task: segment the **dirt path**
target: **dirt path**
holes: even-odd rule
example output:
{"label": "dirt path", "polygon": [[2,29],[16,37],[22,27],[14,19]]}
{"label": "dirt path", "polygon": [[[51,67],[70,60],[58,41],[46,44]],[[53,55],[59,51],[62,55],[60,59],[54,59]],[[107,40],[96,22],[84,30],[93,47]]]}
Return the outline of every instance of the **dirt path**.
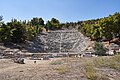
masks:
{"label": "dirt path", "polygon": [[[0,60],[0,80],[88,80],[84,71],[85,71],[85,65],[87,61],[92,61],[92,62],[96,59],[94,58],[63,58],[59,59],[59,58],[54,59],[56,58],[49,60],[36,60],[36,63],[34,63],[34,60],[31,60],[25,59],[25,64],[19,64],[12,62],[9,60]],[[103,80],[120,80],[120,72],[110,68],[103,69],[101,68],[96,68],[95,66],[91,66],[97,71],[95,72],[105,77],[102,78],[106,78]],[[51,61],[55,62],[53,63],[55,64],[50,64]],[[106,59],[106,57],[101,57],[104,58]],[[58,63],[61,62],[60,64]],[[104,79],[99,79],[102,80]],[[93,75],[92,77],[94,77]],[[112,79],[109,79],[110,78]]]}
{"label": "dirt path", "polygon": [[[46,61],[43,61],[43,60],[36,60],[36,63],[34,63],[34,60],[27,60],[27,59],[25,59],[25,64],[17,64],[17,63],[13,63],[12,62],[7,64],[8,66],[7,67],[4,67],[4,65],[2,65],[2,63],[9,61],[9,60],[6,60],[7,61],[3,60],[1,61],[1,65],[0,66],[2,66],[2,68],[0,68],[0,73],[6,72],[6,71],[14,70],[19,68],[19,69],[22,69],[22,68],[37,67],[38,65],[45,65],[48,64],[51,60],[46,60]],[[14,64],[12,66],[9,66],[9,64],[11,65],[11,64]],[[3,61],[3,62],[2,62]]]}

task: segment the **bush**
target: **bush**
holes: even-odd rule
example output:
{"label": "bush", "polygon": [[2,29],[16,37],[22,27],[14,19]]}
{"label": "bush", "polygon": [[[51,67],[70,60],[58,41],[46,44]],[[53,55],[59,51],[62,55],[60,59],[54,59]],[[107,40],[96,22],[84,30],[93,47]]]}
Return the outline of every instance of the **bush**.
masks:
{"label": "bush", "polygon": [[105,48],[104,48],[102,43],[100,42],[95,42],[93,48],[95,50],[95,54],[101,56],[105,56],[106,51]]}

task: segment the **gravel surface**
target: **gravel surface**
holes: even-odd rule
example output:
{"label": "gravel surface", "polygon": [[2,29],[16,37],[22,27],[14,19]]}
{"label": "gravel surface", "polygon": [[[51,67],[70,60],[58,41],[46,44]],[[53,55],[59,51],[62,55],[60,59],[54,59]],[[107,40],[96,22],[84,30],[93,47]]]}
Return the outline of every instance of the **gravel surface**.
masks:
{"label": "gravel surface", "polygon": [[[25,64],[18,64],[13,62],[12,60],[8,59],[1,59],[0,62],[0,80],[88,80],[84,72],[84,68],[83,64],[87,61],[94,60],[94,58],[53,58],[55,59],[45,60],[36,60],[36,63],[34,63],[34,60],[31,60],[25,59]],[[108,77],[107,80],[116,80],[120,80],[120,72],[112,69],[104,68],[95,68],[97,69],[97,73],[98,73],[102,76]],[[54,63],[55,61],[56,63],[61,62],[61,64],[52,64],[50,63]],[[96,79],[99,80],[105,80],[107,79]],[[94,65],[93,69],[95,67]]]}

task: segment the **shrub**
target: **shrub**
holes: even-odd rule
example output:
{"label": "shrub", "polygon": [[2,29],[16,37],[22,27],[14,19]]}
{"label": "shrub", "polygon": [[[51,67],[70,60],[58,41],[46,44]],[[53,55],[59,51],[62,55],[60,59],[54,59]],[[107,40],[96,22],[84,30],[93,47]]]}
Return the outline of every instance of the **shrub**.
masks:
{"label": "shrub", "polygon": [[95,42],[93,48],[95,50],[95,54],[100,56],[104,56],[106,52],[106,50],[104,48],[102,43],[100,42]]}

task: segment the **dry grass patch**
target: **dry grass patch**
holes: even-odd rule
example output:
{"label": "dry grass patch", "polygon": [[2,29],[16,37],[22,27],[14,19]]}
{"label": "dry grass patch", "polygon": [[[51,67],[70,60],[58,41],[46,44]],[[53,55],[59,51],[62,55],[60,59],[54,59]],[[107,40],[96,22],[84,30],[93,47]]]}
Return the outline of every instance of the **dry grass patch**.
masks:
{"label": "dry grass patch", "polygon": [[93,62],[88,61],[84,63],[84,71],[85,69],[84,73],[87,78],[87,79],[92,80],[97,80],[98,76],[95,69],[94,68],[93,64],[91,63]]}
{"label": "dry grass patch", "polygon": [[51,63],[50,61],[50,65],[59,65],[63,63],[60,61],[52,61]]}
{"label": "dry grass patch", "polygon": [[112,57],[113,60],[120,63],[120,55],[116,55]]}
{"label": "dry grass patch", "polygon": [[101,58],[97,57],[99,58],[95,58],[94,63],[95,66],[99,68],[103,67],[107,67],[109,64],[109,59],[107,58]]}
{"label": "dry grass patch", "polygon": [[64,73],[68,72],[68,68],[64,66],[59,67],[53,69],[55,70],[60,74],[66,74]]}
{"label": "dry grass patch", "polygon": [[117,55],[113,56],[109,58],[98,58],[94,60],[94,62],[95,66],[99,68],[104,67],[113,68],[111,69],[119,70],[120,72],[120,55]]}

